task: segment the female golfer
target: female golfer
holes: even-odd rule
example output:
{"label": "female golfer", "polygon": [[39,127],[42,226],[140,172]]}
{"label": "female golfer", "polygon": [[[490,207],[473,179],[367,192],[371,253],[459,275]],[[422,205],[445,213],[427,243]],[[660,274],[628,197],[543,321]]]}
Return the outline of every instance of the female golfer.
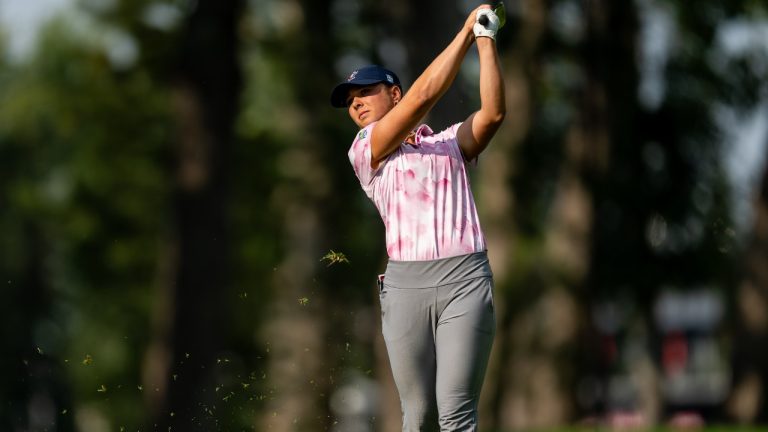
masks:
{"label": "female golfer", "polygon": [[[379,278],[383,333],[403,413],[403,431],[441,430],[446,431],[477,431],[477,405],[495,330],[492,295],[493,283],[484,240],[465,166],[473,163],[495,133],[505,115],[504,91],[495,42],[500,20],[486,4],[472,12],[455,38],[432,62],[404,95],[397,75],[381,66],[368,66],[354,71],[347,80],[334,88],[330,99],[334,107],[347,107],[352,120],[361,128],[349,151],[349,158],[365,192],[377,207],[385,225],[387,250],[389,259],[385,274]],[[479,52],[481,108],[463,121],[437,133],[419,123],[452,83],[468,50],[475,41]]]}

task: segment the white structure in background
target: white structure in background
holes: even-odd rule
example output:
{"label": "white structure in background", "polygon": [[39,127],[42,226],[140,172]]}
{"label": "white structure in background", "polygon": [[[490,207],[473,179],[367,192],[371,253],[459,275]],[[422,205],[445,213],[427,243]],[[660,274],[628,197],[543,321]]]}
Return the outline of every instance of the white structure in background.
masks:
{"label": "white structure in background", "polygon": [[378,411],[379,390],[377,384],[374,380],[359,372],[353,371],[348,373],[341,386],[331,395],[330,406],[337,420],[332,430],[334,432],[373,432]]}
{"label": "white structure in background", "polygon": [[662,390],[666,403],[673,406],[687,406],[704,407],[715,406],[723,402],[727,396],[730,386],[730,371],[721,346],[718,341],[718,332],[725,314],[725,306],[722,296],[713,289],[677,290],[668,288],[661,291],[654,306],[655,323],[662,336],[660,358],[662,377]]}

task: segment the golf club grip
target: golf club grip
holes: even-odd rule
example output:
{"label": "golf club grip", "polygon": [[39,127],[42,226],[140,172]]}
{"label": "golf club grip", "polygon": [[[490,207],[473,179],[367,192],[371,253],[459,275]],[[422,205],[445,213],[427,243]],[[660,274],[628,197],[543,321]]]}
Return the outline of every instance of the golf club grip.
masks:
{"label": "golf club grip", "polygon": [[486,15],[482,15],[478,20],[478,23],[485,27],[487,27],[489,21],[487,16]]}

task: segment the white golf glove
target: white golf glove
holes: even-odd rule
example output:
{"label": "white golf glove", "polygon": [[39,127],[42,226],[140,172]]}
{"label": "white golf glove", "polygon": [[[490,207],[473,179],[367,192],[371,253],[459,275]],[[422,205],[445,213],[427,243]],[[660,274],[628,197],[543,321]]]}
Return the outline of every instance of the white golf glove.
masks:
{"label": "white golf glove", "polygon": [[[499,28],[500,21],[497,15],[489,8],[484,8],[476,11],[476,22],[473,27],[473,30],[475,37],[488,37],[495,40],[496,34]],[[484,15],[488,19],[485,26],[479,23]]]}

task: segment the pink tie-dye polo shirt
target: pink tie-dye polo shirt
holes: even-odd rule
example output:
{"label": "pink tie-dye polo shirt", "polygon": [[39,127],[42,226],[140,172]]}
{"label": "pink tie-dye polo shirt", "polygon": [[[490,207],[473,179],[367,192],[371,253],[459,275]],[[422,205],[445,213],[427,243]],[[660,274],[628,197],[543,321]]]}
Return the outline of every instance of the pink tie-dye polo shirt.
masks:
{"label": "pink tie-dye polo shirt", "polygon": [[358,132],[348,154],[351,163],[363,189],[376,206],[384,222],[386,234],[386,247],[390,259],[400,261],[417,261],[430,260],[484,251],[486,247],[469,182],[464,159],[458,144],[456,134],[460,123],[436,134],[426,125],[420,126],[415,132],[414,144],[404,143],[394,152],[381,162],[375,171],[370,165],[371,156],[370,141],[375,122]]}

